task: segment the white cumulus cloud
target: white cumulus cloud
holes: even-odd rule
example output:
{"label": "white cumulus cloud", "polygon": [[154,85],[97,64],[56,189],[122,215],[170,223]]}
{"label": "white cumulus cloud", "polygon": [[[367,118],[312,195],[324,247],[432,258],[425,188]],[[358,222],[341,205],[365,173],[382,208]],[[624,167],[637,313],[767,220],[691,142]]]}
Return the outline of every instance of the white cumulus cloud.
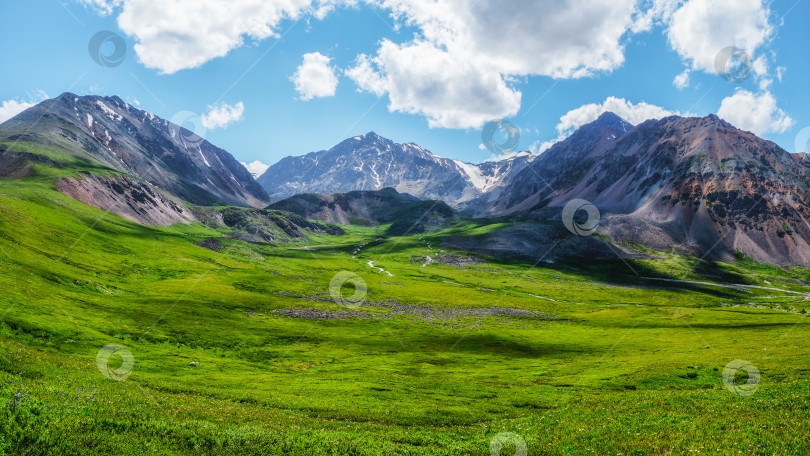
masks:
{"label": "white cumulus cloud", "polygon": [[769,91],[758,94],[742,89],[737,89],[733,95],[722,100],[721,105],[718,111],[718,116],[726,120],[738,128],[749,131],[761,136],[770,133],[783,133],[795,124],[794,120],[778,107],[775,97]]}
{"label": "white cumulus cloud", "polygon": [[674,115],[681,115],[676,111],[671,111],[661,107],[643,102],[635,104],[623,98],[609,97],[602,103],[587,104],[570,111],[562,116],[556,128],[560,135],[566,135],[571,133],[577,128],[583,125],[594,121],[602,114],[606,112],[612,112],[633,125],[637,125],[649,119],[658,119]]}
{"label": "white cumulus cloud", "polygon": [[[719,52],[725,47],[734,46],[743,50],[755,59],[759,50],[770,41],[775,29],[771,22],[771,13],[766,0],[688,0],[669,17],[667,34],[670,45],[693,70],[700,70],[710,73],[716,73],[715,60]],[[754,71],[759,75],[767,70],[764,59],[754,63]]]}
{"label": "white cumulus cloud", "polygon": [[458,128],[476,128],[488,121],[514,115],[520,109],[521,93],[509,87],[501,74],[487,70],[474,60],[466,61],[425,41],[401,46],[385,39],[376,57],[360,56],[358,65],[348,70],[346,74],[356,82],[361,89],[380,95],[388,94],[390,111],[422,115],[428,118],[429,127]]}
{"label": "white cumulus cloud", "polygon": [[279,36],[279,26],[285,20],[297,20],[308,14],[321,19],[338,4],[353,2],[337,0],[161,0],[79,0],[104,14],[118,13],[117,19],[119,28],[135,40],[134,51],[145,66],[169,74],[182,70],[198,67],[210,60],[227,55],[230,51],[245,44],[246,40],[258,41]]}
{"label": "white cumulus cloud", "polygon": [[121,4],[123,0],[78,0],[78,2],[89,8],[96,10],[100,14],[105,16],[113,13],[113,9]]}
{"label": "white cumulus cloud", "polygon": [[270,165],[265,164],[257,160],[250,163],[240,162],[256,179],[266,172]]}
{"label": "white cumulus cloud", "polygon": [[[393,16],[396,28],[405,25],[416,30],[411,38],[382,39],[374,52],[358,55],[354,64],[344,72],[362,90],[388,99],[388,110],[427,117],[429,127],[454,128],[477,128],[489,121],[517,115],[524,100],[518,84],[533,76],[571,79],[604,75],[624,65],[626,44],[633,34],[661,28],[671,47],[684,62],[687,69],[672,81],[677,88],[688,87],[691,71],[715,72],[715,59],[723,47],[736,46],[752,57],[752,69],[762,92],[770,89],[764,79],[778,79],[784,69],[776,68],[776,75],[768,75],[772,55],[767,49],[775,36],[778,23],[771,10],[771,0],[533,0],[521,0],[228,0],[77,0],[104,14],[117,15],[118,27],[135,41],[134,50],[142,64],[166,74],[199,66],[244,45],[278,36],[284,21],[325,17],[339,7],[361,4]],[[335,94],[337,76],[327,57],[315,52],[307,56],[292,78],[303,101]]]}
{"label": "white cumulus cloud", "polygon": [[522,95],[514,86],[515,78],[527,76],[550,76],[556,78],[579,78],[612,71],[624,63],[624,38],[633,25],[637,11],[635,0],[537,0],[529,8],[524,0],[379,0],[382,6],[389,9],[394,17],[418,29],[419,33],[410,42],[398,43],[383,39],[375,56],[360,55],[357,64],[346,73],[360,88],[378,95],[388,94],[390,110],[427,116],[430,127],[475,128],[488,121],[514,115],[520,108]]}
{"label": "white cumulus cloud", "polygon": [[690,74],[689,70],[685,70],[684,72],[676,76],[673,81],[673,85],[677,88],[681,90],[689,86],[690,82]]}
{"label": "white cumulus cloud", "polygon": [[338,81],[334,68],[330,66],[331,59],[318,52],[303,54],[303,61],[291,78],[295,85],[295,89],[299,94],[301,100],[306,101],[316,98],[321,98],[333,96],[336,92]]}
{"label": "white cumulus cloud", "polygon": [[478,127],[487,121],[514,115],[520,108],[521,94],[514,86],[516,78],[541,75],[557,78],[579,78],[612,71],[624,63],[624,39],[638,21],[637,0],[535,0],[530,6],[523,0],[235,0],[227,1],[213,0],[77,0],[105,14],[116,14],[119,28],[135,40],[134,51],[145,66],[167,74],[197,67],[249,42],[278,36],[282,21],[311,17],[321,19],[340,6],[362,3],[389,12],[397,22],[413,26],[419,31],[411,41],[397,43],[384,39],[374,57],[360,56],[357,66],[346,73],[364,90],[389,97],[389,110],[427,116],[431,126],[457,128]]}
{"label": "white cumulus cloud", "polygon": [[241,120],[244,112],[244,105],[241,101],[232,106],[224,103],[216,105],[209,106],[207,112],[201,116],[202,123],[205,128],[211,130],[219,128],[226,128],[230,124]]}

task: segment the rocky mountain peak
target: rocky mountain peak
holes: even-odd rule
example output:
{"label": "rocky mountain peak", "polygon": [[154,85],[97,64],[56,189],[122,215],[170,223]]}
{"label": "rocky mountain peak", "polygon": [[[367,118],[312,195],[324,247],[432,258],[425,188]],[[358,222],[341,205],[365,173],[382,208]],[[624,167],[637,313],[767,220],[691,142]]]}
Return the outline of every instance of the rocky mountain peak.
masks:
{"label": "rocky mountain peak", "polygon": [[632,124],[626,121],[615,113],[607,111],[601,114],[593,123],[596,125],[603,127],[614,128],[618,130],[622,130],[632,128]]}
{"label": "rocky mountain peak", "polygon": [[[91,160],[113,169],[136,177],[172,195],[195,204],[227,204],[245,206],[264,206],[269,198],[244,167],[229,153],[198,137],[191,138],[187,130],[153,114],[131,106],[116,96],[105,97],[94,95],[80,96],[68,91],[53,99],[46,100],[14,117],[0,126],[0,137],[21,137],[38,144],[62,148],[61,152]],[[56,146],[52,145],[54,139],[58,139]]]}
{"label": "rocky mountain peak", "polygon": [[414,143],[398,144],[373,132],[347,139],[331,149],[296,157],[286,157],[271,167],[257,180],[273,199],[282,199],[301,193],[339,193],[360,190],[379,190],[386,187],[421,198],[440,199],[452,205],[458,205],[471,200],[509,180],[511,176],[529,161],[528,154],[498,163],[490,162],[476,165],[441,157]]}

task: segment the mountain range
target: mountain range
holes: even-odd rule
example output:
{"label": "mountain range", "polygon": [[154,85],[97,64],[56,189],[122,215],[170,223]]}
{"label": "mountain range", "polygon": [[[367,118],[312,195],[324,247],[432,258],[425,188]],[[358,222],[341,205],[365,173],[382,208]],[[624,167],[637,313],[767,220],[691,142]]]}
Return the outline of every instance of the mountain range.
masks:
{"label": "mountain range", "polygon": [[700,256],[722,258],[741,252],[760,262],[810,265],[810,226],[808,222],[808,168],[805,156],[791,154],[774,143],[738,129],[714,115],[701,118],[672,117],[647,121],[633,128],[609,112],[550,149],[520,172],[503,191],[503,196],[477,211],[489,214],[532,213],[542,216],[553,212],[574,198],[592,202],[605,216],[600,231],[619,244],[640,243],[661,251],[681,246]]}
{"label": "mountain range", "polygon": [[[592,203],[600,212],[599,238],[587,242],[609,242],[627,250],[639,245],[658,251],[676,251],[718,260],[740,253],[765,263],[810,266],[810,229],[807,197],[810,190],[810,159],[802,154],[792,154],[713,115],[701,118],[669,117],[633,125],[608,112],[541,154],[519,153],[507,159],[475,165],[438,156],[413,143],[397,144],[372,132],[348,139],[330,149],[281,160],[256,179],[233,156],[178,125],[131,106],[116,97],[78,96],[66,93],[31,108],[0,125],[0,176],[21,178],[30,173],[32,162],[65,168],[67,156],[84,172],[59,179],[57,186],[65,195],[141,223],[161,225],[201,221],[199,206],[237,206],[261,208],[277,200],[270,208],[329,223],[385,224],[398,222],[425,230],[445,226],[460,217],[487,217],[515,224],[558,222],[565,204],[578,198]],[[525,226],[526,238],[541,244],[551,237]],[[252,215],[270,218],[271,211]],[[273,236],[253,236],[259,241]]]}
{"label": "mountain range", "polygon": [[612,113],[605,113],[540,155],[520,154],[509,160],[473,165],[437,157],[413,144],[399,145],[371,133],[345,141],[332,149],[299,157],[288,157],[270,168],[259,180],[270,195],[310,191],[329,193],[387,185],[423,198],[442,199],[470,217],[502,216],[536,220],[559,219],[563,206],[574,198],[590,201],[601,211],[600,232],[620,246],[644,245],[657,250],[675,250],[712,259],[730,258],[738,252],[765,263],[810,265],[810,230],[807,200],[809,159],[803,154],[791,154],[774,143],[738,129],[714,115],[701,118],[669,117],[634,126]]}
{"label": "mountain range", "polygon": [[372,132],[345,140],[331,149],[294,157],[286,157],[268,168],[257,180],[273,199],[281,199],[302,193],[334,193],[361,190],[379,190],[387,187],[424,199],[440,199],[451,205],[458,206],[494,191],[506,184],[516,172],[524,167],[534,156],[526,151],[504,160],[487,162],[477,165],[441,157],[413,143],[397,144]]}

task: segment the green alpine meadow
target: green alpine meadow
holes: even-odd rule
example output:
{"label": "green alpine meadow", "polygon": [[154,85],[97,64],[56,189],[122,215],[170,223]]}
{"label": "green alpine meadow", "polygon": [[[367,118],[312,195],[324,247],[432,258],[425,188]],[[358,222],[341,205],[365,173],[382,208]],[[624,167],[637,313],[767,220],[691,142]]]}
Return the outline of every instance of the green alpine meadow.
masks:
{"label": "green alpine meadow", "polygon": [[0,456],[808,456],[810,448],[810,93],[807,89],[810,0],[4,0],[0,2],[0,403]]}
{"label": "green alpine meadow", "polygon": [[[0,181],[0,285],[3,289],[0,332],[0,452],[10,455],[132,454],[269,455],[380,455],[601,454],[684,454],[697,451],[727,454],[802,454],[808,451],[808,355],[808,269],[757,264],[740,252],[732,262],[711,262],[670,251],[648,252],[647,259],[623,258],[553,262],[504,259],[442,247],[445,239],[486,239],[507,228],[538,223],[494,218],[460,218],[443,227],[414,234],[389,234],[393,222],[369,227],[367,223],[339,226],[307,221],[289,212],[235,208],[189,206],[197,213],[228,213],[254,223],[142,225],[76,201],[56,191],[56,182],[67,177],[120,176],[98,164],[23,142],[5,141],[4,153],[27,157],[25,177],[7,177]],[[258,242],[240,240],[260,231],[273,240]]]}

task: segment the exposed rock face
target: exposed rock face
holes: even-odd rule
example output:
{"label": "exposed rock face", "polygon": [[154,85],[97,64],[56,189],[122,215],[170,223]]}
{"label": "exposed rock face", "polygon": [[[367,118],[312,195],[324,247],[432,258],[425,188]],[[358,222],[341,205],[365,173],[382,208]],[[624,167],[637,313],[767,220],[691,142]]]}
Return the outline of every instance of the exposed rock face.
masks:
{"label": "exposed rock face", "polygon": [[132,107],[117,97],[79,96],[67,92],[56,98],[44,101],[0,125],[0,140],[13,141],[82,158],[139,178],[183,200],[200,205],[225,204],[260,207],[265,205],[268,197],[249,172],[234,157],[185,129],[145,111]]}
{"label": "exposed rock face", "polygon": [[610,147],[614,145],[617,139],[634,127],[611,112],[603,115],[596,121],[582,127],[565,140],[556,144],[520,170],[495,198],[489,197],[477,200],[470,204],[468,211],[474,215],[507,214],[532,209],[550,195],[555,195],[558,189],[565,188],[575,182],[581,181],[596,165]]}
{"label": "exposed rock face", "polygon": [[379,190],[387,187],[425,199],[440,199],[451,205],[459,205],[502,186],[534,156],[526,152],[506,160],[475,165],[437,156],[413,143],[397,144],[372,132],[365,135],[347,139],[331,149],[296,157],[287,157],[270,167],[258,180],[272,198],[281,199],[303,193],[318,193],[329,194],[363,190]]}
{"label": "exposed rock face", "polygon": [[183,204],[167,195],[162,194],[155,188],[143,182],[124,175],[118,175],[107,177],[91,174],[87,174],[81,177],[60,179],[57,183],[58,190],[69,197],[89,205],[118,215],[128,220],[146,225],[161,226],[169,226],[176,223],[188,223],[196,220],[190,210]]}
{"label": "exposed rock face", "polygon": [[542,217],[556,212],[570,200],[580,198],[594,203],[603,214],[622,215],[626,217],[604,217],[602,233],[622,242],[647,242],[659,249],[679,248],[709,258],[728,258],[738,250],[759,262],[810,266],[810,210],[808,206],[810,171],[806,157],[790,154],[775,144],[738,129],[715,116],[700,118],[671,117],[647,122],[630,129],[613,114],[606,114],[594,123],[584,126],[569,138],[548,150],[518,175],[497,200],[477,210],[497,214],[514,214],[524,210]]}

